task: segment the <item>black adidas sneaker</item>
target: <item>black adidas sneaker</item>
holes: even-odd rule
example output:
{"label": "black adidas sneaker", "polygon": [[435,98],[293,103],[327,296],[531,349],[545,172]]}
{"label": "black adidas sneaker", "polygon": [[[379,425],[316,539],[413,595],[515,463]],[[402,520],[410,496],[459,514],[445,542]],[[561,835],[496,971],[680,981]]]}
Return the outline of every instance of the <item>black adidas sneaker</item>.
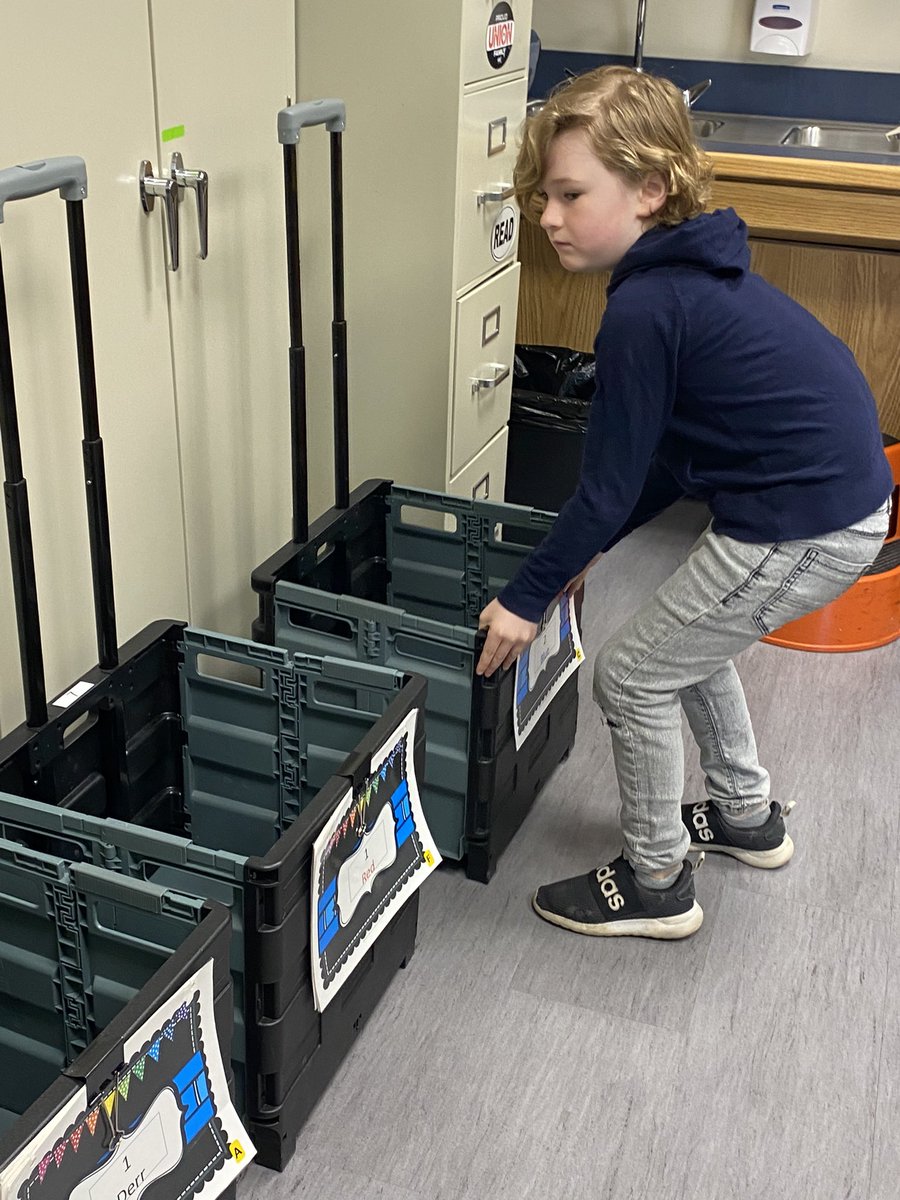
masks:
{"label": "black adidas sneaker", "polygon": [[577,877],[540,887],[533,898],[533,907],[541,917],[566,929],[593,936],[642,936],[660,939],[680,939],[693,933],[702,925],[703,913],[694,896],[693,867],[686,860],[675,883],[667,889],[658,890],[642,887],[635,877],[633,869],[624,857],[619,857],[610,864]]}
{"label": "black adidas sneaker", "polygon": [[681,807],[683,821],[691,835],[691,849],[725,853],[748,865],[766,869],[777,868],[788,862],[794,853],[794,844],[785,829],[784,816],[792,806],[787,806],[784,811],[775,801],[770,806],[770,815],[764,824],[755,828],[742,829],[726,823],[715,806],[709,800]]}

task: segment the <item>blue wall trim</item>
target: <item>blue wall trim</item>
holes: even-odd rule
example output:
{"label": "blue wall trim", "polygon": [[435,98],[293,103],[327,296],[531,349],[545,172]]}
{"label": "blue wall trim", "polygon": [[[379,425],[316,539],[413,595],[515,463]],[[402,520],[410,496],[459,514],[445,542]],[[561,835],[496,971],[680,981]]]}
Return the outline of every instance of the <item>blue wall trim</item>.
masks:
{"label": "blue wall trim", "polygon": [[[899,74],[820,69],[797,66],[718,62],[702,60],[679,60],[644,57],[644,70],[670,78],[682,88],[704,78],[711,78],[714,84],[695,105],[696,110],[751,113],[784,117],[887,123],[893,125],[900,123],[900,78]],[[565,78],[567,70],[577,75],[602,64],[631,62],[630,57],[541,49],[529,97],[544,97],[550,89]]]}

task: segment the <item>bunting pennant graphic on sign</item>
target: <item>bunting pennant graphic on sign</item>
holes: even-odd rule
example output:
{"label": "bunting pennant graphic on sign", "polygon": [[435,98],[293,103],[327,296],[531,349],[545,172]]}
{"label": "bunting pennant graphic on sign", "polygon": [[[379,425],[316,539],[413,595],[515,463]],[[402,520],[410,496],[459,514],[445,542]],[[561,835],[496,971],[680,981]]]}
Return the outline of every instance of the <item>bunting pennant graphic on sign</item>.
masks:
{"label": "bunting pennant graphic on sign", "polygon": [[311,947],[314,1000],[318,1011],[323,1011],[393,917],[441,860],[422,809],[415,772],[414,755],[418,710],[412,710],[371,760],[371,771],[359,787],[347,790],[313,846],[311,922]]}
{"label": "bunting pennant graphic on sign", "polygon": [[[137,1048],[92,1104],[77,1112],[52,1143],[41,1132],[3,1172],[0,1193],[11,1200],[88,1200],[92,1197],[124,1195],[134,1200],[159,1179],[166,1178],[164,1188],[153,1193],[186,1200],[202,1192],[208,1200],[214,1200],[254,1158],[256,1152],[232,1104],[221,1059],[212,1000],[212,965],[209,961],[173,998],[175,1008],[165,1007],[123,1045],[123,1060],[138,1037]],[[240,1145],[240,1157],[230,1147]],[[102,1110],[108,1120],[98,1122]]]}

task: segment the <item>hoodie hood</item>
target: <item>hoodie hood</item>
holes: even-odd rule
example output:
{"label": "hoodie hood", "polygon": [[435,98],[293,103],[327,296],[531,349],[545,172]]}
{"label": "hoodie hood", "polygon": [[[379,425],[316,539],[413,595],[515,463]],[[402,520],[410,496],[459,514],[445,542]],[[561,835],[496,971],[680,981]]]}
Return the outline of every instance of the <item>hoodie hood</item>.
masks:
{"label": "hoodie hood", "polygon": [[683,268],[701,270],[722,277],[737,277],[749,270],[750,256],[745,223],[731,208],[698,215],[675,226],[657,226],[643,234],[628,251],[613,271],[607,290],[609,295],[631,274],[648,269],[665,268]]}

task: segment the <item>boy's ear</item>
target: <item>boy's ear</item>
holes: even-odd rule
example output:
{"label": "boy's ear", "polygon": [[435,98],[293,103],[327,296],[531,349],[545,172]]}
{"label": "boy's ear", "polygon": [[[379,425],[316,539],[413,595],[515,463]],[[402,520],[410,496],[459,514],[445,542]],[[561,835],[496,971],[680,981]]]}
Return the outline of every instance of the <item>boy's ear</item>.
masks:
{"label": "boy's ear", "polygon": [[651,172],[644,180],[641,187],[640,200],[646,211],[643,215],[648,217],[655,215],[663,205],[668,195],[668,188],[663,175],[659,172]]}

